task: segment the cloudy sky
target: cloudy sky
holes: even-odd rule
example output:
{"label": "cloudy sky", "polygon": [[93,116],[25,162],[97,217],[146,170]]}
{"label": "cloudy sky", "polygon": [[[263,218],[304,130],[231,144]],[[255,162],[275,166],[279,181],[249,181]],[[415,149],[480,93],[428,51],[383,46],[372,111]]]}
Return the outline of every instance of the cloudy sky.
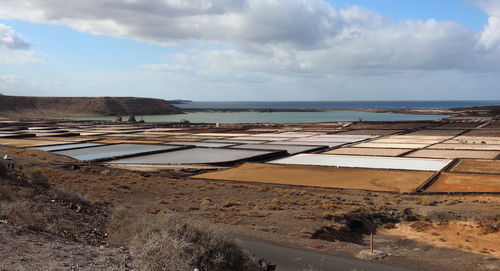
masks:
{"label": "cloudy sky", "polygon": [[384,0],[94,0],[77,1],[57,0],[0,0],[0,93],[12,95],[61,96],[138,96],[171,99],[216,100],[500,100],[500,0],[430,0],[406,1]]}

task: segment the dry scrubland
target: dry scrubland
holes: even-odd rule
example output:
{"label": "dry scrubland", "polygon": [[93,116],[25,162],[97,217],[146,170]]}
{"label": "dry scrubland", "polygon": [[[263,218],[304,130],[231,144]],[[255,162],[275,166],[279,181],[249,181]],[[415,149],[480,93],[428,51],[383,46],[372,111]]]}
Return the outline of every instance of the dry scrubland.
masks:
{"label": "dry scrubland", "polygon": [[[120,165],[111,167],[98,163],[81,163],[71,158],[37,150],[13,147],[30,143],[38,146],[36,140],[2,139],[4,143],[18,141],[9,146],[0,146],[0,154],[9,153],[16,162],[16,171],[0,168],[0,256],[0,269],[40,269],[40,263],[53,269],[113,270],[182,270],[198,267],[202,270],[262,270],[265,264],[240,248],[231,237],[267,242],[322,253],[351,257],[368,247],[368,234],[375,233],[376,248],[390,254],[382,263],[418,270],[494,270],[500,268],[500,196],[494,193],[478,194],[403,194],[399,192],[412,191],[425,180],[431,178],[432,172],[361,170],[367,175],[346,184],[354,186],[338,187],[343,183],[338,172],[345,172],[350,179],[359,169],[329,168],[308,172],[309,168],[293,166],[298,174],[285,185],[279,177],[281,166],[256,164],[271,170],[255,177],[254,164],[241,165],[256,179],[244,182],[229,178],[199,179],[200,175],[230,175],[228,168],[203,165],[152,166]],[[364,155],[409,156],[419,151],[413,146],[395,147],[412,143],[408,136],[431,141],[421,145],[436,144],[456,137],[467,142],[452,144],[465,144],[482,151],[484,145],[493,146],[499,129],[466,130],[469,124],[447,123],[447,129],[424,129],[440,123],[353,123],[349,130],[337,134],[354,134],[364,130],[376,135],[386,135],[393,139],[379,144],[392,144],[390,149],[356,147],[356,142],[329,152],[337,154],[344,152]],[[490,178],[493,184],[498,177],[497,160],[480,160],[462,160],[436,178],[435,184],[455,182],[462,176],[477,176],[474,191],[485,186],[480,184]],[[176,137],[132,136],[139,131],[127,126],[128,133],[76,138],[116,142],[147,142],[192,141],[211,138],[214,129],[188,127],[190,132],[176,132]],[[225,128],[225,132],[236,136],[244,130],[250,135],[285,128],[301,129],[305,132],[335,131],[340,125],[319,124],[286,127],[274,126]],[[302,186],[313,179],[326,178],[324,173],[337,176],[339,183],[329,188]],[[370,178],[380,173],[380,179],[400,177],[409,187],[404,191],[387,183],[373,183]],[[41,141],[76,141],[75,137],[45,138]],[[491,144],[471,142],[471,137],[486,137]],[[170,128],[154,128],[152,133],[159,136]],[[366,185],[366,190],[374,189],[387,192],[355,190],[360,184]],[[403,129],[412,129],[403,136],[390,137],[394,133],[404,133]],[[81,133],[105,133],[104,128]],[[446,191],[457,186],[451,184]],[[198,138],[190,133],[199,133]],[[395,172],[394,176],[383,176]]]}
{"label": "dry scrubland", "polygon": [[[78,225],[79,218],[63,217],[58,224],[82,230],[97,229],[102,239],[92,236],[95,244],[103,242],[105,248],[88,246],[84,248],[97,255],[112,255],[118,259],[109,262],[105,259],[74,258],[71,244],[67,245],[67,234],[74,243],[71,230],[49,230],[59,226],[50,224],[41,230],[49,241],[36,239],[38,243],[65,243],[49,247],[63,246],[68,256],[46,255],[34,259],[46,258],[50,261],[90,268],[87,264],[92,263],[95,268],[117,266],[124,269],[139,266],[153,270],[161,270],[155,263],[172,266],[174,261],[180,266],[196,261],[184,255],[169,255],[172,247],[191,249],[181,242],[173,245],[169,230],[175,231],[179,225],[165,229],[163,225],[171,223],[170,214],[175,213],[178,217],[177,221],[204,221],[216,226],[220,232],[228,232],[235,236],[269,241],[288,246],[300,247],[326,253],[353,255],[367,246],[366,234],[376,230],[377,248],[390,252],[391,256],[383,261],[388,263],[440,270],[465,270],[480,270],[498,263],[492,259],[500,257],[500,246],[496,240],[500,240],[499,197],[494,195],[406,195],[387,193],[275,185],[193,180],[188,177],[205,171],[194,169],[190,170],[174,169],[148,173],[108,168],[103,166],[49,166],[44,161],[56,161],[62,157],[39,151],[15,149],[7,150],[24,162],[21,167],[34,169],[47,177],[49,183],[59,191],[65,191],[64,195],[78,195],[93,212],[90,220],[101,218],[98,227],[91,224]],[[3,255],[13,256],[11,263],[20,262],[11,249],[27,242],[21,239],[3,241],[12,245],[4,247]],[[20,203],[20,207],[2,209],[19,210],[30,217],[47,217],[43,212],[32,216],[33,208]],[[68,212],[80,215],[78,204],[64,203],[56,213]],[[1,228],[15,231],[19,222],[3,217],[8,222]],[[29,232],[21,232],[21,236],[38,236],[29,225]],[[29,251],[29,245],[23,252],[36,255],[36,247]],[[161,248],[166,254],[155,255],[156,248]],[[220,253],[220,245],[209,245],[213,249]],[[46,200],[60,202],[57,198],[47,196]],[[12,204],[2,199],[2,207]],[[3,183],[1,191],[10,191]],[[220,237],[220,233],[216,233],[214,243]],[[153,236],[146,234],[152,232],[159,234]],[[38,223],[35,218],[29,223]],[[15,194],[9,198],[19,198]],[[458,268],[450,268],[451,263]],[[5,268],[16,266],[8,264]],[[237,252],[242,258],[243,252]],[[72,246],[83,246],[79,243]],[[33,201],[28,197],[27,202]]]}
{"label": "dry scrubland", "polygon": [[0,164],[0,240],[0,270],[189,270],[197,267],[203,270],[262,270],[263,264],[228,238],[214,226],[181,218],[174,215],[156,215],[131,213],[125,210],[113,212],[104,204],[85,200],[51,185],[40,167],[23,170],[11,170]]}

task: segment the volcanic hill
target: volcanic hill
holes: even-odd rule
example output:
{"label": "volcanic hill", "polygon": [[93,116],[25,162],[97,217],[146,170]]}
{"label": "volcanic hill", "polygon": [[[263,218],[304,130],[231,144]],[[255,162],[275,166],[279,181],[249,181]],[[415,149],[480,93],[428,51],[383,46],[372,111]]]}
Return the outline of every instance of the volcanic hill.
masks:
{"label": "volcanic hill", "polygon": [[32,118],[55,117],[90,116],[140,115],[151,115],[180,114],[182,111],[165,100],[149,98],[123,97],[41,97],[19,96],[8,96],[0,94],[0,116],[12,118]]}

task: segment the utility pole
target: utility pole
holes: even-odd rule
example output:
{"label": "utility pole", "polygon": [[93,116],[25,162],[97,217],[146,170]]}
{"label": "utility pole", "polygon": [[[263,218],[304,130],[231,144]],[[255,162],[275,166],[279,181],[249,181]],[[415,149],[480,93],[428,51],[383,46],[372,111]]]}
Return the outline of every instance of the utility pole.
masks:
{"label": "utility pole", "polygon": [[374,247],[374,243],[373,241],[374,237],[373,233],[371,233],[370,238],[370,251],[373,255]]}

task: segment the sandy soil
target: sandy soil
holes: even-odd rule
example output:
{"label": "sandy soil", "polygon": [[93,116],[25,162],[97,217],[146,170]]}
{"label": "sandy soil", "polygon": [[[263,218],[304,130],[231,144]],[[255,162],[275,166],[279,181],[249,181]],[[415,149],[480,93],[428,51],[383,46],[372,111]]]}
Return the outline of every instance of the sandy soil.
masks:
{"label": "sandy soil", "polygon": [[430,144],[404,143],[381,143],[371,142],[367,142],[365,143],[361,143],[353,145],[353,147],[374,148],[389,148],[402,149],[406,148],[408,149],[423,148],[431,144],[429,143]]}
{"label": "sandy soil", "polygon": [[397,122],[389,123],[385,122],[387,123],[356,123],[348,127],[351,129],[394,129],[392,130],[407,129],[419,128],[436,125],[436,123],[430,122]]}
{"label": "sandy soil", "polygon": [[414,191],[434,174],[434,172],[402,171],[396,170],[379,170],[324,167],[296,166],[284,165],[261,164],[245,164],[239,167],[226,170],[193,176],[195,178],[236,181],[281,184],[337,188],[395,192],[409,192]]}
{"label": "sandy soil", "polygon": [[485,123],[483,122],[453,122],[451,123],[446,123],[442,125],[436,126],[440,129],[452,129],[471,128],[475,128]]}
{"label": "sandy soil", "polygon": [[496,129],[500,128],[500,120],[495,120],[497,121],[493,121],[488,125],[484,127],[486,128],[498,128]]}
{"label": "sandy soil", "polygon": [[449,140],[442,143],[449,143],[474,144],[500,144],[500,138],[496,137],[480,137],[462,136],[458,136],[451,140]]}
{"label": "sandy soil", "polygon": [[478,222],[458,221],[448,221],[446,222],[433,222],[410,224],[412,223],[404,223],[398,224],[395,228],[382,230],[380,234],[394,235],[417,241],[426,243],[438,247],[442,247],[451,248],[458,247],[462,249],[476,253],[488,254],[494,257],[500,258],[500,232],[488,233]]}
{"label": "sandy soil", "polygon": [[71,137],[57,137],[59,138],[51,137],[37,137],[37,140],[55,141],[59,141],[70,142],[70,143],[74,142],[93,141],[97,139],[95,137],[77,136],[73,136]]}
{"label": "sandy soil", "polygon": [[5,145],[17,147],[35,147],[40,146],[51,145],[68,144],[68,142],[66,141],[61,141],[51,140],[53,141],[45,140],[38,140],[18,139],[0,139],[0,143],[1,145]]}
{"label": "sandy soil", "polygon": [[462,135],[467,136],[479,136],[496,137],[500,137],[500,129],[474,129],[476,130],[472,130]]}
{"label": "sandy soil", "polygon": [[455,165],[451,171],[456,172],[466,172],[481,173],[485,173],[500,174],[500,160],[491,161],[479,160],[461,160]]}
{"label": "sandy soil", "polygon": [[[74,165],[74,160],[44,152],[6,147],[0,147],[0,153],[9,153],[21,167],[37,167],[50,179],[50,183],[56,187],[79,195],[94,204],[102,204],[112,210],[127,210],[136,214],[176,213],[181,216],[205,220],[220,226],[231,235],[335,255],[354,256],[361,250],[368,248],[367,236],[359,232],[351,225],[377,226],[378,230],[375,239],[379,248],[392,254],[381,262],[421,270],[496,270],[500,265],[497,245],[490,242],[498,240],[500,195],[436,195],[406,194],[274,184],[195,179],[190,177],[215,170],[210,167],[195,166],[179,167],[140,167],[130,166],[119,168],[107,167],[103,165]],[[28,236],[18,239],[11,235],[7,241],[20,248],[6,247],[5,251],[14,251],[16,255],[11,255],[15,261],[22,261],[17,258],[27,246],[26,254],[34,254],[25,260],[33,264],[45,258],[50,262],[68,263],[70,267],[76,263],[88,261],[97,266],[105,266],[106,261],[125,268],[130,262],[127,251],[103,249],[101,258],[97,255],[94,262],[88,256],[102,251],[99,247],[86,247],[77,251],[75,243],[68,244],[65,256],[58,256],[57,251],[48,252],[31,249],[29,244],[39,241],[48,245],[41,245],[48,250],[59,248],[59,240],[52,248],[51,241],[40,237],[34,241]],[[370,129],[400,129],[396,127],[434,126],[436,122],[427,123],[359,124],[353,125]],[[322,174],[352,188],[358,178],[352,173],[343,178],[334,168],[332,173]],[[378,182],[371,183],[370,178],[384,179],[399,177],[390,175],[397,171],[377,171],[386,173],[357,175],[367,179],[364,184],[381,189]],[[286,177],[297,183],[304,183],[316,177],[309,172]],[[320,124],[307,127],[308,131],[332,131],[340,125]],[[281,125],[258,126],[254,132],[286,130]],[[414,186],[420,181],[412,175],[404,179],[407,185],[412,181]],[[383,185],[383,190],[396,190],[391,181]],[[192,131],[212,132],[217,129],[191,128]],[[288,130],[303,129],[306,124],[287,127]],[[477,181],[477,179],[464,179],[461,185]],[[253,176],[259,172],[248,171],[248,176]],[[458,232],[467,238],[453,237]],[[0,241],[4,232],[0,223]],[[73,255],[70,251],[79,252],[84,255]],[[417,236],[417,232],[424,232],[425,236]],[[229,126],[228,130],[234,129],[238,125]],[[483,176],[499,176],[493,175],[475,174]]]}
{"label": "sandy soil", "polygon": [[498,193],[500,192],[500,175],[473,174],[451,173],[442,173],[438,180],[425,190],[427,192],[442,192],[446,193],[453,192],[478,192],[489,193],[493,192]]}
{"label": "sandy soil", "polygon": [[466,131],[467,130],[448,130],[430,129],[426,129],[413,132],[406,134],[407,135],[413,135],[432,136],[455,136],[462,133]]}
{"label": "sandy soil", "polygon": [[369,142],[372,143],[389,143],[408,144],[432,144],[440,142],[440,140],[426,139],[418,139],[410,138],[406,139],[398,138],[392,138],[388,137],[390,138],[377,139]]}
{"label": "sandy soil", "polygon": [[398,133],[404,131],[402,130],[389,130],[391,129],[383,130],[378,130],[375,129],[371,130],[361,130],[343,131],[336,134],[343,135],[388,135]]}
{"label": "sandy soil", "polygon": [[500,150],[500,145],[496,145],[478,144],[436,144],[431,147],[434,149],[452,149],[471,150]]}
{"label": "sandy soil", "polygon": [[450,159],[459,158],[494,159],[500,154],[500,152],[496,151],[464,150],[449,150],[421,149],[423,150],[418,150],[414,152],[407,154],[406,157],[410,157],[433,158],[441,158]]}
{"label": "sandy soil", "polygon": [[0,261],[0,270],[20,270],[18,271],[38,270],[135,270],[133,260],[128,251],[124,248],[110,248],[90,246],[45,234],[36,233],[21,233],[16,231],[16,229],[4,225],[0,225],[0,254],[2,257]]}
{"label": "sandy soil", "polygon": [[[224,227],[232,235],[270,242],[281,245],[314,250],[324,253],[352,256],[367,248],[366,240],[360,243],[311,239],[312,235],[325,226],[343,225],[344,218],[355,217],[357,213],[370,217],[374,214],[404,214],[407,209],[417,213],[415,218],[419,221],[454,218],[477,221],[487,219],[499,214],[500,197],[433,195],[402,195],[391,193],[386,193],[277,185],[195,180],[187,177],[205,172],[207,169],[164,169],[158,172],[143,172],[109,168],[97,165],[93,166],[70,167],[59,165],[48,165],[47,161],[58,161],[70,159],[44,152],[14,149],[5,147],[2,151],[10,153],[25,167],[35,163],[49,177],[52,184],[61,189],[80,195],[92,203],[104,204],[113,209],[126,209],[137,214],[173,212],[186,217],[203,219]],[[391,238],[381,235],[376,238],[380,247],[394,255],[382,261],[386,263],[395,264],[421,270],[484,270],[483,266],[498,262],[483,258],[492,256],[488,253],[470,253],[464,248],[456,247],[446,250],[425,245],[419,245],[401,238]],[[449,268],[450,260],[458,268]]]}

